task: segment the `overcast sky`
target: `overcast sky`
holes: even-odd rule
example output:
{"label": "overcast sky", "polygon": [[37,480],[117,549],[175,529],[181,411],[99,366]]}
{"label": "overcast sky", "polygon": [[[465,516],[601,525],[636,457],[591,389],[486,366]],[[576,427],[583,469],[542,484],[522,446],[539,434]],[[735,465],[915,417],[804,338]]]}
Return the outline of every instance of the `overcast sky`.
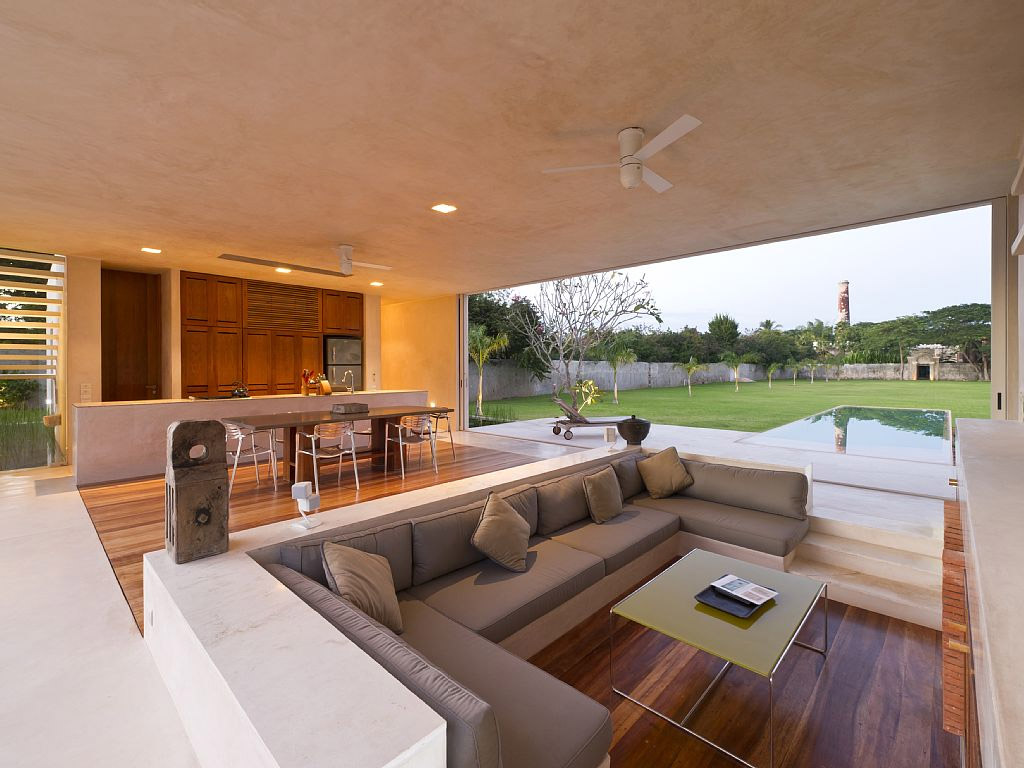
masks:
{"label": "overcast sky", "polygon": [[[837,317],[837,285],[840,280],[850,280],[851,322],[879,321],[954,304],[990,301],[990,208],[986,206],[683,259],[626,270],[630,275],[646,275],[666,327],[676,329],[689,325],[705,331],[710,318],[720,311],[735,317],[742,329],[755,328],[762,320],[771,319],[788,329],[819,317],[832,325]],[[533,295],[535,286],[524,286],[512,292]]]}

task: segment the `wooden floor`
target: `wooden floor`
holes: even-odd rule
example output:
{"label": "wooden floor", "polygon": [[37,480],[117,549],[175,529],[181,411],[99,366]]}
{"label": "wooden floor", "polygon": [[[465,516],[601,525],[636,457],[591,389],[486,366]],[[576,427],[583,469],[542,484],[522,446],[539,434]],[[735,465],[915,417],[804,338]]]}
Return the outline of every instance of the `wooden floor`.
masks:
{"label": "wooden floor", "polygon": [[[775,766],[787,768],[958,768],[959,740],[941,729],[941,657],[939,632],[833,602],[829,614],[829,657],[794,646],[775,677]],[[737,768],[737,763],[611,691],[609,679],[608,611],[606,607],[532,658],[531,662],[610,708],[614,721],[611,768]],[[722,665],[717,659],[629,623],[616,631],[616,686],[661,711],[681,719]],[[734,666],[689,723],[693,729],[758,766],[768,766],[768,687],[765,679]],[[800,638],[818,646],[823,634],[820,609]]]}
{"label": "wooden floor", "polygon": [[[143,604],[142,555],[164,547],[164,480],[162,476],[143,480],[81,488],[80,492],[107,556],[138,624],[141,629]],[[321,480],[322,509],[330,509],[528,463],[537,459],[526,456],[464,445],[457,445],[455,461],[447,444],[439,444],[438,458],[439,474],[434,474],[425,455],[423,470],[416,470],[415,451],[404,482],[396,471],[387,475],[371,469],[368,458],[359,462],[361,491],[355,492],[350,466],[346,463],[339,486],[337,482],[336,465],[325,465]],[[236,531],[298,517],[295,502],[290,499],[290,487],[279,473],[278,491],[274,491],[265,462],[259,487],[253,468],[240,468],[231,495],[229,530]]]}

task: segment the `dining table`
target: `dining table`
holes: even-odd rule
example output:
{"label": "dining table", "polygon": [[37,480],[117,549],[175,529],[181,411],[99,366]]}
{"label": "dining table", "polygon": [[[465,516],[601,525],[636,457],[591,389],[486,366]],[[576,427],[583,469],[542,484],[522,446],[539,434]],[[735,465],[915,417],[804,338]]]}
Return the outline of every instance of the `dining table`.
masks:
{"label": "dining table", "polygon": [[366,411],[342,413],[331,410],[277,413],[222,417],[221,421],[254,431],[266,431],[285,430],[287,436],[283,458],[289,483],[313,481],[312,457],[308,454],[300,453],[297,467],[295,462],[296,444],[300,432],[310,434],[316,425],[337,422],[370,422],[370,456],[372,469],[381,469],[385,468],[385,452],[387,448],[387,423],[398,424],[403,417],[412,416],[453,413],[453,408],[427,405],[392,405],[370,408]]}

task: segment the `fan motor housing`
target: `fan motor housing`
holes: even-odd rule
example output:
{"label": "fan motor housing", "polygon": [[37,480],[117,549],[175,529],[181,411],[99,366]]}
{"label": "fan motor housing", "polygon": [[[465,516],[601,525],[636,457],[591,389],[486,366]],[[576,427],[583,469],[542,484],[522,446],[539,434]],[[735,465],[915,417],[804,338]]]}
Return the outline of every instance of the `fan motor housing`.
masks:
{"label": "fan motor housing", "polygon": [[645,132],[639,127],[629,127],[621,130],[618,134],[618,138],[620,149],[620,181],[623,187],[630,189],[637,188],[642,182],[643,165],[641,160],[635,157],[635,153],[641,148]]}

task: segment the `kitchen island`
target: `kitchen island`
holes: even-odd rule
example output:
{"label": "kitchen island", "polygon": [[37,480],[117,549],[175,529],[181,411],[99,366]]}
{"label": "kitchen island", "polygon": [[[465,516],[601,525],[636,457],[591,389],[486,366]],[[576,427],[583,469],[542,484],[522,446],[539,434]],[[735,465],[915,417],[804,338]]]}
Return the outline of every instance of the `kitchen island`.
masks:
{"label": "kitchen island", "polygon": [[175,399],[85,403],[74,404],[72,408],[74,429],[72,460],[74,465],[76,484],[80,486],[161,475],[166,467],[166,428],[175,421],[217,419],[228,416],[273,414],[285,411],[306,412],[329,410],[333,403],[355,400],[376,407],[403,405],[427,405],[427,390],[374,390],[318,396],[306,396],[294,394],[201,400]]}

